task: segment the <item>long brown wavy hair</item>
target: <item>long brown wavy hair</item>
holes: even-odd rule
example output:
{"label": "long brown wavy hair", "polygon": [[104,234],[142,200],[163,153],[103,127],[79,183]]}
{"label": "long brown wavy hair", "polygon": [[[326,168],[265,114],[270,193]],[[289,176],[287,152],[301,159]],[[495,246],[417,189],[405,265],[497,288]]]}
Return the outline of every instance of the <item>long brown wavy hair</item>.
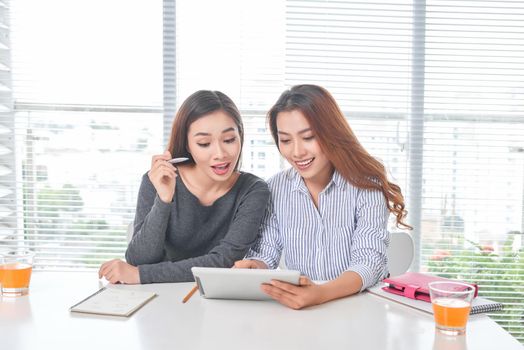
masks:
{"label": "long brown wavy hair", "polygon": [[277,117],[280,112],[287,112],[295,110],[301,111],[308,121],[322,150],[337,171],[349,182],[358,188],[380,190],[385,197],[388,209],[396,216],[396,227],[412,229],[412,227],[404,222],[406,214],[404,199],[399,186],[389,181],[383,164],[368,153],[360,143],[352,130],[335,100],[327,90],[318,85],[296,85],[283,93],[268,113],[268,121],[272,135],[278,148]]}

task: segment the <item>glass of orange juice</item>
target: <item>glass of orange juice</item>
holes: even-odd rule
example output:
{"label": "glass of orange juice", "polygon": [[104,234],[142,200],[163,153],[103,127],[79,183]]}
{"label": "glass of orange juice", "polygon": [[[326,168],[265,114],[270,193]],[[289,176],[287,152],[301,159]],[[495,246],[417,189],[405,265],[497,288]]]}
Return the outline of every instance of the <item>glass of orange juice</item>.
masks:
{"label": "glass of orange juice", "polygon": [[33,265],[34,253],[28,250],[16,250],[12,251],[0,252],[0,279],[1,291],[3,296],[16,296],[27,295],[29,288],[29,284]]}
{"label": "glass of orange juice", "polygon": [[475,289],[474,287],[468,284],[457,282],[429,282],[430,297],[433,309],[436,328],[443,333],[449,335],[456,335],[465,334],[466,326],[470,311]]}

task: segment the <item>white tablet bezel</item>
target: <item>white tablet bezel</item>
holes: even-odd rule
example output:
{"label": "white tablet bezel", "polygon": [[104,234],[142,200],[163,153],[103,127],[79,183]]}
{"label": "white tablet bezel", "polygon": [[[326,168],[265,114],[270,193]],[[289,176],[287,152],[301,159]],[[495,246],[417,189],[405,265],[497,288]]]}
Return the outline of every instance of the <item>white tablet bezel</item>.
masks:
{"label": "white tablet bezel", "polygon": [[226,268],[192,267],[192,272],[202,297],[212,299],[231,299],[254,300],[272,299],[260,289],[261,284],[268,283],[272,280],[278,280],[283,281],[297,285],[299,284],[300,272],[295,270],[248,269]]}

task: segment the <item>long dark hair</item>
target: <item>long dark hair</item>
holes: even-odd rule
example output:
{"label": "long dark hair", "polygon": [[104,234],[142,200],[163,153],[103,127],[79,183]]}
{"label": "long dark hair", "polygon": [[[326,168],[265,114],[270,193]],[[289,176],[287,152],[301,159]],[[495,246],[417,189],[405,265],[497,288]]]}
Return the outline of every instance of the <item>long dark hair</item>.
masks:
{"label": "long dark hair", "polygon": [[268,121],[272,135],[278,148],[278,140],[277,117],[280,112],[298,110],[302,113],[308,121],[322,150],[337,171],[349,182],[359,188],[380,190],[385,197],[388,209],[396,216],[396,227],[413,228],[403,221],[407,214],[405,208],[404,199],[399,186],[388,181],[384,165],[369,154],[360,143],[352,130],[335,100],[327,90],[315,85],[298,85],[282,93],[275,105],[268,111]]}
{"label": "long dark hair", "polygon": [[[190,125],[198,119],[216,111],[222,111],[232,118],[237,126],[240,137],[241,151],[243,146],[244,140],[244,130],[240,112],[232,100],[226,95],[220,91],[200,90],[189,96],[182,104],[175,116],[172,127],[168,148],[171,154],[174,158],[181,157],[185,157],[189,158],[189,162],[194,164],[194,160],[188,149],[188,132]],[[234,170],[238,170],[239,165],[241,158],[241,152],[239,158]]]}

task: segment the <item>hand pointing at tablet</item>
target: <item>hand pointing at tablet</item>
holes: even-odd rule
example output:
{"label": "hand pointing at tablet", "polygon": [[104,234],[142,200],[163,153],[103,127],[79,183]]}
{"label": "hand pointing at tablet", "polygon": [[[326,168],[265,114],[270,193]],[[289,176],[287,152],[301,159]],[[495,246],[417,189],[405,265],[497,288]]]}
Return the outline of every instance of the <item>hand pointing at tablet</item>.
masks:
{"label": "hand pointing at tablet", "polygon": [[233,267],[236,268],[259,269],[268,269],[268,266],[263,262],[259,260],[256,260],[246,259],[244,260],[240,260],[235,262]]}

